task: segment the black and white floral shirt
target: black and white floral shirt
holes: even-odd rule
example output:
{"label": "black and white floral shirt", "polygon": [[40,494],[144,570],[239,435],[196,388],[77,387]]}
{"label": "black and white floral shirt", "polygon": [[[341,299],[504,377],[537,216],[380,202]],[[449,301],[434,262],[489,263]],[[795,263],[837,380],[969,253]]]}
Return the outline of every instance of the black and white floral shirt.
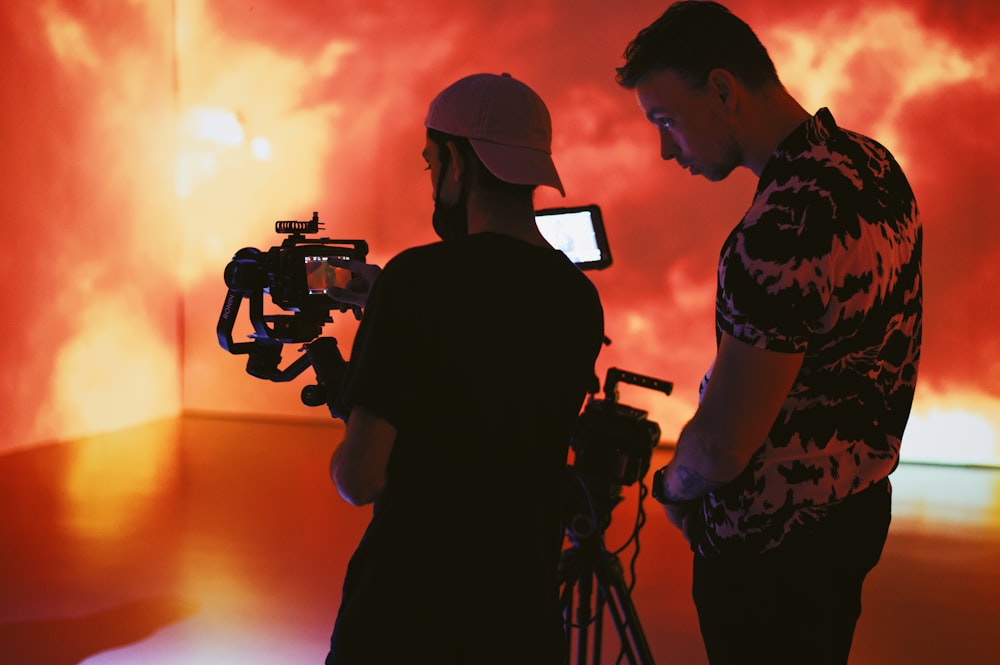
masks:
{"label": "black and white floral shirt", "polygon": [[725,242],[719,259],[716,329],[756,347],[781,352],[805,352],[804,364],[768,436],[738,479],[704,498],[705,539],[692,545],[704,554],[728,551],[763,552],[780,543],[784,536],[821,518],[825,508],[881,480],[895,468],[914,393],[920,351],[922,316],[921,264],[922,234],[913,193],[899,165],[885,148],[869,138],[838,128],[828,109],[822,109],[783,142],[764,169],[752,205]]}

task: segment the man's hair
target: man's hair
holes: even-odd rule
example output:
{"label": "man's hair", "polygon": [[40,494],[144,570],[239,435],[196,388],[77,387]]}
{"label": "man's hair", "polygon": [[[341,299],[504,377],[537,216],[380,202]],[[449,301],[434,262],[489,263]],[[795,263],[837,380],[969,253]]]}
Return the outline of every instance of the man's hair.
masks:
{"label": "man's hair", "polygon": [[427,128],[427,137],[437,146],[442,160],[446,159],[448,142],[454,143],[472,169],[476,172],[476,181],[481,188],[496,193],[503,193],[511,195],[524,195],[531,196],[537,185],[517,184],[503,181],[491,172],[477,155],[468,138],[457,136],[433,129]]}
{"label": "man's hair", "polygon": [[722,5],[715,2],[699,0],[684,0],[671,5],[661,17],[640,32],[624,51],[626,63],[617,69],[617,82],[624,87],[632,90],[642,77],[652,72],[666,70],[674,72],[694,88],[700,88],[707,83],[709,72],[718,68],[727,70],[746,86],[755,90],[769,84],[780,84],[774,65],[766,49],[749,26]]}

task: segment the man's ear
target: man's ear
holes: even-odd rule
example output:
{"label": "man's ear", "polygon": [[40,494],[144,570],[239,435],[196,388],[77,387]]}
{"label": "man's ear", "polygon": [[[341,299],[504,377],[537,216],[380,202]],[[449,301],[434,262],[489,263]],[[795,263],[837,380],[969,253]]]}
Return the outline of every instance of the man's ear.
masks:
{"label": "man's ear", "polygon": [[737,85],[736,80],[732,73],[725,69],[721,68],[716,68],[711,71],[708,76],[708,86],[711,91],[719,101],[724,109],[728,111],[732,111],[736,103],[736,99]]}
{"label": "man's ear", "polygon": [[449,167],[451,173],[447,176],[456,182],[460,181],[466,170],[467,166],[464,154],[453,141],[449,141],[445,144],[450,154]]}

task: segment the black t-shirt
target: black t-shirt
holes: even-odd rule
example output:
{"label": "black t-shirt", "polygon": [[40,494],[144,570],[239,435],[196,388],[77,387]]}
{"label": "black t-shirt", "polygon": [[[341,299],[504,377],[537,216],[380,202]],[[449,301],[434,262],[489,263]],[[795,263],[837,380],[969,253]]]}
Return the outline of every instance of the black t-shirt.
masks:
{"label": "black t-shirt", "polygon": [[586,392],[594,387],[594,363],[603,338],[603,312],[592,283],[560,252],[496,234],[482,234],[407,250],[386,265],[373,290],[352,352],[344,395],[349,403],[364,406],[396,426],[397,437],[388,465],[386,487],[375,503],[372,521],[349,566],[330,662],[347,663],[357,653],[367,662],[390,662],[406,653],[410,663],[433,654],[436,662],[524,662],[545,643],[558,650],[560,638],[556,570],[562,542],[560,507],[569,438]]}

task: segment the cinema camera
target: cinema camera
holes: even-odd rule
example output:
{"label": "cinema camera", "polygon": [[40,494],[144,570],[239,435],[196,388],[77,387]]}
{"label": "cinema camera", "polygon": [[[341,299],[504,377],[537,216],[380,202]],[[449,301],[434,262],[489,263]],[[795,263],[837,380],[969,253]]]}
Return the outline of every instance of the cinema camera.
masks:
{"label": "cinema camera", "polygon": [[575,458],[569,468],[572,486],[568,494],[570,504],[565,518],[567,533],[575,541],[603,532],[610,522],[611,510],[622,500],[621,489],[642,480],[648,470],[653,450],[660,440],[660,429],[657,423],[647,419],[648,412],[620,403],[618,385],[624,383],[659,391],[669,396],[674,386],[670,382],[611,367],[607,372],[604,387],[604,399],[598,399],[592,394],[579,418],[571,443]]}
{"label": "cinema camera", "polygon": [[[372,286],[381,269],[367,262],[368,244],[363,240],[334,240],[326,238],[307,238],[305,234],[317,234],[323,226],[315,211],[310,221],[275,221],[275,233],[288,235],[281,244],[264,251],[249,247],[238,250],[225,269],[224,278],[228,289],[217,326],[218,339],[222,348],[231,353],[248,355],[246,372],[255,377],[276,382],[290,382],[312,364],[319,384],[304,387],[302,401],[311,407],[327,403],[336,417],[343,417],[334,411],[332,390],[338,386],[346,365],[333,337],[320,337],[324,324],[332,322],[331,311],[350,312],[360,321]],[[232,333],[243,299],[249,299],[249,318],[254,331],[249,337],[251,341],[234,343]],[[302,344],[303,354],[284,368],[279,368],[284,344]],[[274,305],[290,314],[264,314],[264,293],[269,294]]]}
{"label": "cinema camera", "polygon": [[[571,546],[563,550],[559,565],[560,600],[567,639],[579,665],[598,665],[602,654],[604,616],[610,616],[617,632],[620,648],[618,662],[626,661],[633,665],[653,665],[654,659],[630,593],[636,582],[635,567],[640,548],[639,533],[646,519],[642,504],[647,489],[641,482],[650,464],[652,453],[660,438],[660,426],[647,419],[647,412],[618,402],[618,383],[624,382],[660,391],[668,396],[672,391],[672,383],[611,367],[606,374],[603,400],[590,396],[571,440],[575,458],[567,468],[568,485],[562,523]],[[608,551],[603,534],[611,521],[611,511],[622,499],[622,487],[639,482],[637,517],[630,537],[619,549]],[[631,584],[627,583],[623,565],[618,555],[631,545],[633,550],[631,560]]]}

